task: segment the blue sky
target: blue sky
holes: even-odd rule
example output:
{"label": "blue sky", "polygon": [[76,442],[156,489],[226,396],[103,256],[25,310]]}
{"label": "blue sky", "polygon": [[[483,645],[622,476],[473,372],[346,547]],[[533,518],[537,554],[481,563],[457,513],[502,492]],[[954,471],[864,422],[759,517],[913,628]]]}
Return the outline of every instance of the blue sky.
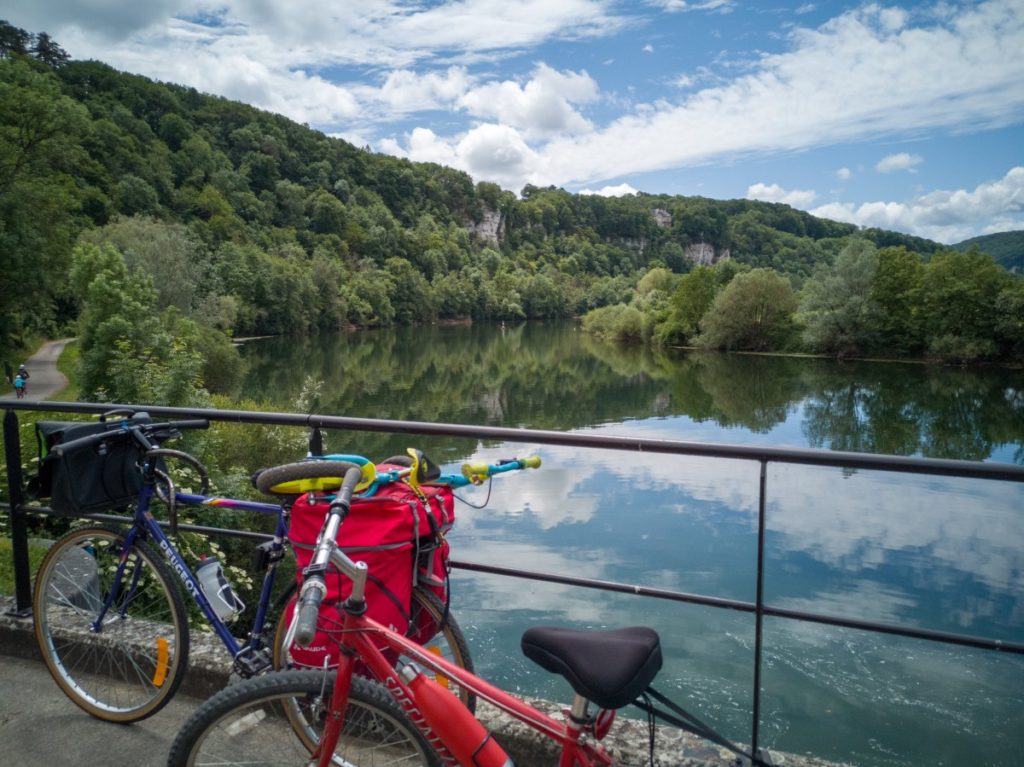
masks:
{"label": "blue sky", "polygon": [[0,16],[31,32],[48,31],[75,59],[98,59],[124,70],[253,104],[380,152],[449,165],[517,192],[527,183],[601,194],[640,192],[778,201],[833,219],[903,231],[949,243],[991,232],[1024,229],[1024,0],[923,0],[919,2],[777,2],[770,0],[463,0],[456,2],[389,0],[155,0],[127,5],[120,0],[8,0]]}

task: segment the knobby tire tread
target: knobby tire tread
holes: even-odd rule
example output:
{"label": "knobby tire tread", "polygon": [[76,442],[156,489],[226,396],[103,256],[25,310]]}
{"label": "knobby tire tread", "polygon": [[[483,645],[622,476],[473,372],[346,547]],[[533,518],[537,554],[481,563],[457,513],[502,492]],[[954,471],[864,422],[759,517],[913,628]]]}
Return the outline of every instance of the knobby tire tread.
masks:
{"label": "knobby tire tread", "polygon": [[[317,699],[325,692],[328,700],[333,690],[334,674],[315,670],[287,670],[249,679],[224,689],[200,705],[180,729],[170,748],[168,767],[197,767],[197,759],[208,734],[212,736],[222,721],[228,721],[233,713],[264,702],[279,701],[285,704],[292,699]],[[378,712],[393,721],[394,725],[410,740],[414,742],[420,753],[420,763],[426,767],[441,767],[439,759],[397,703],[380,684],[358,677],[352,677],[349,697],[350,705],[372,714]],[[226,761],[217,761],[216,764],[231,764]],[[408,765],[407,761],[403,760],[399,764]],[[386,761],[373,764],[390,764]]]}

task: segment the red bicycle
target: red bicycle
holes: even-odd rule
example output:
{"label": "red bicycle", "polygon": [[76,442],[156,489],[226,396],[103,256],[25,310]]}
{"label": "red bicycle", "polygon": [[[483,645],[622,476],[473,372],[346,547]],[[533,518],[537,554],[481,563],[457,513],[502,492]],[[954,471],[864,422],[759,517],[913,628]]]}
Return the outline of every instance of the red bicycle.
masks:
{"label": "red bicycle", "polygon": [[[659,637],[651,628],[637,627],[592,632],[553,627],[533,627],[522,636],[523,653],[547,670],[565,677],[574,691],[574,702],[564,719],[557,719],[365,616],[366,564],[353,562],[335,543],[361,472],[355,465],[346,469],[344,484],[329,508],[312,562],[306,570],[296,613],[284,643],[308,644],[318,630],[319,606],[325,592],[325,574],[334,567],[353,581],[340,623],[327,631],[342,649],[337,671],[281,671],[226,688],[200,706],[177,735],[170,750],[169,767],[198,767],[202,765],[297,765],[324,767],[328,765],[461,765],[465,767],[511,767],[512,762],[503,748],[450,690],[464,690],[500,709],[560,746],[559,767],[593,767],[616,763],[599,742],[610,729],[617,709],[633,703],[657,717],[716,742],[737,754],[736,765],[772,765],[766,752],[750,755],[649,687],[663,664]],[[352,674],[358,663],[375,681]],[[408,661],[396,668],[387,657],[401,656]],[[650,697],[671,709],[657,708]]]}

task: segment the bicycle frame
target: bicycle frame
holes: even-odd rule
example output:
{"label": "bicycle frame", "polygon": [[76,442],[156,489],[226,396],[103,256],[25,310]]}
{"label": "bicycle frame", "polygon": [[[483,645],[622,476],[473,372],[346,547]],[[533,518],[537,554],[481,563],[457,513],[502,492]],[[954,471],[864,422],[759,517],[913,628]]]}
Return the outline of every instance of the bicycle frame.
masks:
{"label": "bicycle frame", "polygon": [[[342,552],[333,547],[330,562],[352,579],[354,600],[346,602],[340,640],[341,652],[332,698],[331,711],[315,758],[319,767],[331,765],[333,751],[343,724],[351,677],[357,660],[365,665],[375,679],[383,684],[446,763],[458,765],[438,734],[432,731],[418,707],[413,692],[383,653],[382,648],[412,659],[417,665],[457,684],[558,743],[562,749],[558,767],[594,767],[614,764],[613,759],[600,747],[579,739],[586,729],[568,718],[564,722],[555,719],[483,679],[433,654],[414,642],[374,621],[359,610],[366,578],[366,567],[353,567]],[[582,698],[577,698],[573,711],[583,715],[586,706]],[[285,641],[285,646],[291,646],[295,625],[294,620]],[[466,716],[473,717],[467,708]]]}
{"label": "bicycle frame", "polygon": [[[262,640],[279,556],[272,555],[284,550],[287,527],[286,515],[280,505],[175,492],[175,503],[189,506],[216,506],[277,515],[276,526],[271,548],[272,556],[264,577],[253,625],[245,642],[241,644],[217,614],[203,592],[195,575],[150,511],[150,505],[155,492],[153,483],[145,482],[140,492],[132,524],[125,534],[125,551],[129,550],[136,539],[149,537],[154,542],[171,568],[179,579],[185,591],[198,606],[232,657],[237,661],[244,655],[255,653],[264,648]],[[113,585],[93,626],[94,631],[100,631],[105,616],[121,588],[127,561],[122,554]],[[137,570],[131,577],[130,589],[135,587],[138,576]],[[253,673],[260,669],[251,666],[248,672]]]}

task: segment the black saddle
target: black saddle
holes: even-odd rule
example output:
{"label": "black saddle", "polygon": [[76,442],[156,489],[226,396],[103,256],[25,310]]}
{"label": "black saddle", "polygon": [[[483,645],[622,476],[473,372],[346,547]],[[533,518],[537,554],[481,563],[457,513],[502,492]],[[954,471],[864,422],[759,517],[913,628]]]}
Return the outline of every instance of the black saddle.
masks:
{"label": "black saddle", "polygon": [[618,709],[633,702],[650,684],[662,666],[659,635],[648,627],[633,627],[603,631],[586,631],[557,627],[534,627],[524,633],[521,644],[524,655],[550,672],[558,674],[567,679],[575,692],[605,709]]}

